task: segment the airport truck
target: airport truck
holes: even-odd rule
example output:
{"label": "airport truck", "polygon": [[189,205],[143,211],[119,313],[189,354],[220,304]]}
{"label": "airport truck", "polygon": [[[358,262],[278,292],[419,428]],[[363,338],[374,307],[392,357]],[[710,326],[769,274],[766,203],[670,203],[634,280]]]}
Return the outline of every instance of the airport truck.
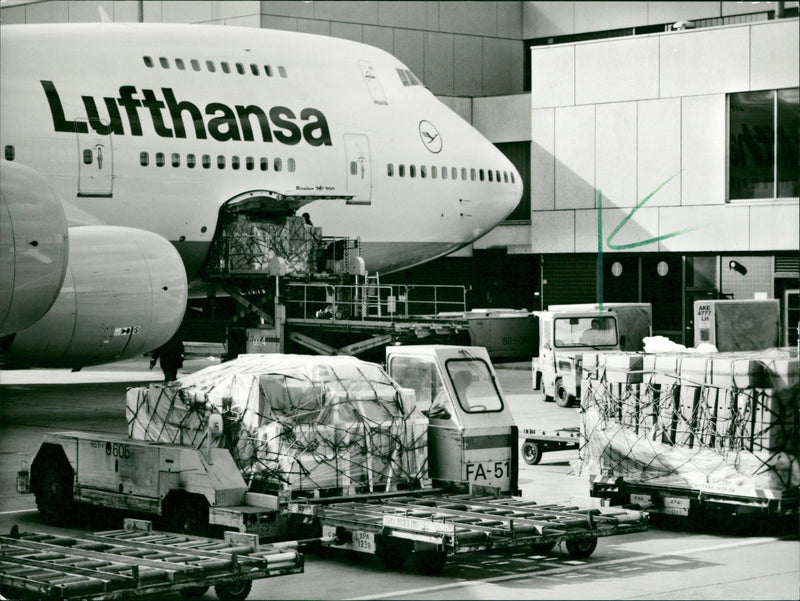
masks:
{"label": "airport truck", "polygon": [[613,351],[618,350],[641,350],[642,339],[651,334],[652,312],[650,303],[609,303],[602,305],[564,305],[550,306],[548,311],[535,312],[539,320],[539,354],[532,359],[532,381],[534,390],[543,390],[545,401],[555,401],[559,407],[570,407],[580,396],[581,374],[580,356],[583,352],[589,350]]}
{"label": "airport truck", "polygon": [[[326,491],[296,496],[289,488],[270,494],[251,491],[227,449],[152,442],[92,433],[69,432],[45,435],[27,470],[18,475],[18,490],[34,493],[44,519],[61,524],[80,503],[159,516],[173,530],[198,533],[220,528],[252,532],[269,539],[303,538],[292,545],[317,544],[378,555],[388,568],[398,568],[410,556],[421,573],[439,573],[449,556],[488,549],[524,547],[543,554],[563,542],[569,555],[585,558],[595,550],[598,538],[647,530],[647,513],[620,508],[543,505],[518,497],[518,431],[485,348],[431,345],[387,347],[386,370],[405,393],[412,390],[420,408],[429,418],[425,435],[429,480],[416,488],[389,486],[357,494],[351,488],[335,496]],[[386,464],[390,481],[398,461]],[[300,425],[291,436],[295,446],[301,435]],[[397,422],[393,428],[411,428],[415,424]],[[349,454],[350,450],[338,452],[337,462]],[[220,425],[209,419],[209,432]],[[377,463],[379,458],[367,456],[365,462]],[[270,355],[249,355],[253,360]]]}

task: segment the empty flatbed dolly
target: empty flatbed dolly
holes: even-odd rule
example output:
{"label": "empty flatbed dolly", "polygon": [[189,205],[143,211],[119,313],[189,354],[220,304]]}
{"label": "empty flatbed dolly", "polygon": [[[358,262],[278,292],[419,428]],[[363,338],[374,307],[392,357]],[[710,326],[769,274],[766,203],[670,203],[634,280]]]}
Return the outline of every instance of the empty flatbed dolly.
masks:
{"label": "empty flatbed dolly", "polygon": [[572,427],[548,431],[525,428],[521,430],[521,436],[525,441],[522,446],[522,458],[528,465],[535,465],[539,463],[544,452],[549,451],[578,449],[581,441],[579,427]]}
{"label": "empty flatbed dolly", "polygon": [[224,541],[192,536],[153,531],[150,522],[139,520],[126,520],[124,529],[70,536],[47,533],[20,533],[15,527],[9,536],[0,536],[0,588],[3,594],[12,598],[53,599],[121,599],[177,591],[187,597],[202,596],[210,586],[214,586],[217,597],[223,601],[240,601],[248,597],[254,579],[301,573],[305,570],[303,555],[285,545],[260,545],[256,535],[228,532]]}
{"label": "empty flatbed dolly", "polygon": [[310,499],[290,504],[289,512],[320,524],[324,538],[334,538],[333,547],[378,555],[386,567],[396,570],[411,556],[418,571],[424,574],[435,574],[440,572],[449,556],[463,553],[524,547],[543,555],[563,541],[570,556],[578,558],[587,557],[595,551],[598,537],[618,535],[644,531],[648,528],[647,517],[638,511],[607,507],[582,509],[575,506],[543,505],[513,497],[500,497],[475,491],[469,494],[450,494],[433,491],[426,495],[389,496],[355,502],[340,502],[326,503],[324,499]]}

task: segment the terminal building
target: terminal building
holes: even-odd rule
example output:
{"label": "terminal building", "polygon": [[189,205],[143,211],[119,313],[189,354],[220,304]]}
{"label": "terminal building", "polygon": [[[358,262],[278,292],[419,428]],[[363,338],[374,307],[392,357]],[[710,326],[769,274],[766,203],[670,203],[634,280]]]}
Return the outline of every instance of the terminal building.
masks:
{"label": "terminal building", "polygon": [[800,63],[798,2],[557,2],[339,1],[335,2],[205,1],[113,1],[53,0],[6,3],[0,12],[3,24],[98,21],[98,6],[114,21],[209,23],[288,30],[345,38],[383,48],[405,63],[439,99],[470,122],[512,160],[524,180],[523,199],[507,220],[478,241],[450,256],[412,269],[382,276],[384,281],[467,285],[470,308],[506,307],[539,310],[553,304],[585,302],[652,302],[654,332],[690,346],[693,342],[692,308],[694,300],[772,298],[781,300],[783,344],[796,345],[800,286]]}

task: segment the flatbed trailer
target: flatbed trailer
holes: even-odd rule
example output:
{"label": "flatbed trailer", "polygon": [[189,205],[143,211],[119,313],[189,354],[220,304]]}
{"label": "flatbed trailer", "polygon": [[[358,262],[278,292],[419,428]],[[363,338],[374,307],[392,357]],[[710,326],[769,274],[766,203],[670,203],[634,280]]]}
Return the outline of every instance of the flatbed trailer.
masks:
{"label": "flatbed trailer", "polygon": [[571,557],[588,557],[596,548],[598,538],[644,531],[648,526],[647,516],[638,511],[606,507],[587,509],[563,505],[542,505],[516,497],[482,493],[477,491],[461,494],[420,491],[403,495],[393,495],[351,502],[312,499],[289,503],[289,512],[295,516],[318,524],[325,539],[334,538],[333,547],[377,555],[388,568],[398,568],[411,556],[418,571],[425,574],[435,574],[441,571],[448,557],[465,553],[525,547],[538,554],[546,554],[562,541]]}
{"label": "flatbed trailer", "polygon": [[625,480],[623,477],[598,477],[592,484],[590,493],[592,497],[608,499],[612,505],[622,506],[627,505],[636,506],[651,513],[689,517],[706,511],[721,510],[729,514],[761,514],[775,516],[797,516],[800,508],[800,492],[796,487],[782,490],[759,489],[726,485],[707,485],[701,488],[693,488],[660,484],[651,484]]}
{"label": "flatbed trailer", "polygon": [[256,535],[228,532],[223,540],[154,531],[149,521],[127,519],[123,529],[100,532],[95,534],[65,535],[49,533],[22,533],[15,527],[8,536],[0,536],[0,590],[4,596],[17,599],[120,599],[178,591],[187,596],[202,596],[211,585],[221,601],[241,601],[247,597],[255,579],[302,573],[304,569],[304,556],[294,549],[279,544],[261,545]]}
{"label": "flatbed trailer", "polygon": [[525,439],[522,448],[522,458],[528,465],[535,465],[540,463],[543,453],[549,451],[579,449],[581,441],[579,427],[570,427],[548,431],[524,428],[520,432],[520,436]]}

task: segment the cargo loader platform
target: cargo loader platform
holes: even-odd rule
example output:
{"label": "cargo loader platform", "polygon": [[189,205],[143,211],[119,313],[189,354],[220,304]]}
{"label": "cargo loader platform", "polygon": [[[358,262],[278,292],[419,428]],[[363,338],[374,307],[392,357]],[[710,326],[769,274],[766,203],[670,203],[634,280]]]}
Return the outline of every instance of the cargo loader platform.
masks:
{"label": "cargo loader platform", "polygon": [[426,574],[436,574],[444,567],[447,557],[458,554],[496,549],[527,547],[535,554],[545,554],[563,541],[571,557],[587,557],[595,551],[598,538],[644,531],[648,528],[647,514],[618,507],[583,509],[574,506],[540,505],[514,497],[474,494],[441,494],[394,496],[351,502],[326,503],[323,498],[289,503],[289,512],[321,526],[322,536],[335,538],[332,547],[378,555],[387,567],[398,568],[411,555],[418,570]]}
{"label": "cargo loader platform", "polygon": [[304,572],[304,556],[295,550],[279,545],[260,545],[257,536],[228,532],[223,540],[153,531],[150,522],[139,520],[126,520],[124,529],[70,536],[47,533],[20,533],[14,528],[9,536],[0,536],[0,591],[11,598],[54,599],[119,599],[170,592],[180,592],[186,596],[202,596],[211,585],[221,601],[240,601],[246,598],[252,588],[252,580]]}

